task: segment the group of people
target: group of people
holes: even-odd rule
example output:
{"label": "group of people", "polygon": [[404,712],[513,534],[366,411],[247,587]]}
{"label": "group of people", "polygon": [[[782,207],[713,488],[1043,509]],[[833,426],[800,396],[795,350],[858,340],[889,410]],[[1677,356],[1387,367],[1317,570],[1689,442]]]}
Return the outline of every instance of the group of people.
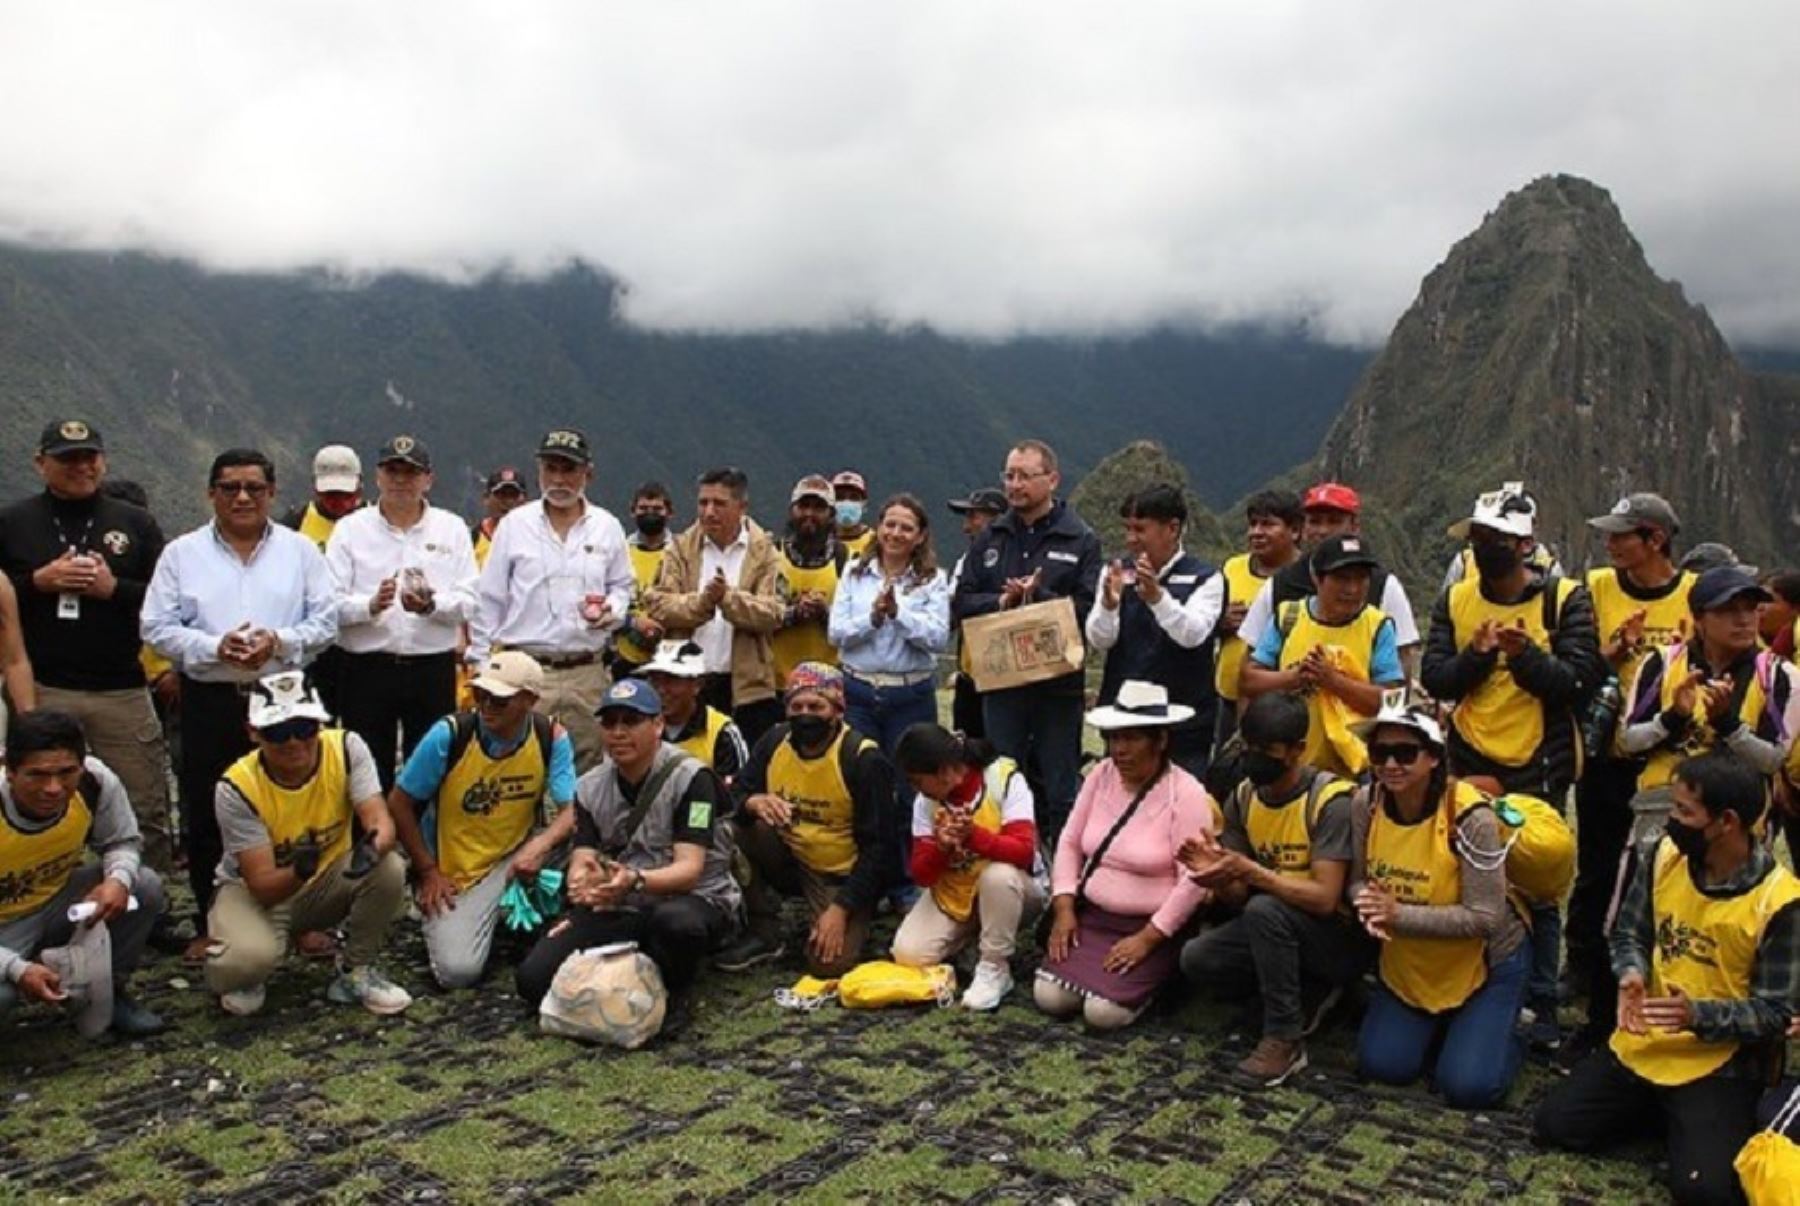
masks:
{"label": "group of people", "polygon": [[[163,1024],[127,991],[147,941],[173,941],[229,1014],[254,1015],[289,952],[336,960],[329,998],[395,1014],[412,998],[377,962],[409,901],[420,918],[432,977],[446,990],[477,984],[494,960],[510,897],[535,898],[543,916],[512,969],[519,996],[536,1006],[573,952],[632,941],[659,969],[675,1029],[704,965],[731,974],[788,954],[824,983],[863,963],[878,910],[899,913],[890,960],[930,968],[974,950],[964,1007],[993,1010],[1013,992],[1017,950],[1035,930],[1044,952],[1029,991],[1038,1009],[1104,1030],[1129,1026],[1174,986],[1256,1000],[1260,1039],[1238,1067],[1249,1082],[1273,1087],[1307,1065],[1306,1039],[1346,996],[1365,995],[1356,1065],[1369,1080],[1431,1083],[1452,1107],[1498,1104],[1533,1047],[1570,1073],[1538,1107],[1541,1141],[1587,1151],[1665,1118],[1673,1189],[1683,1201],[1732,1200],[1732,1157],[1750,1135],[1800,1009],[1800,883],[1773,853],[1800,789],[1794,640],[1800,573],[1759,574],[1718,544],[1676,553],[1679,519],[1657,494],[1633,493],[1591,520],[1609,564],[1572,576],[1536,538],[1537,503],[1519,482],[1482,495],[1449,533],[1459,544],[1421,635],[1405,589],[1361,533],[1362,499],[1341,482],[1248,500],[1245,550],[1216,567],[1186,545],[1188,508],[1178,485],[1146,482],[1121,503],[1125,548],[1111,554],[1063,496],[1056,452],[1034,439],[1009,450],[999,485],[950,502],[968,544],[946,571],[924,502],[897,492],[872,511],[860,472],[801,477],[778,534],[752,520],[746,475],[729,467],[699,475],[690,527],[661,483],[636,488],[625,525],[591,499],[594,453],[580,430],[546,432],[531,475],[496,469],[475,526],[431,503],[433,456],[422,438],[398,434],[377,450],[373,498],[352,448],[320,450],[310,498],[277,523],[275,464],[253,448],[223,451],[210,467],[208,523],[166,544],[141,495],[108,480],[101,433],[75,418],[47,425],[34,458],[46,489],[0,513],[0,674],[11,709],[0,794],[0,1003],[68,1000],[94,972],[65,954],[101,930],[110,938],[111,1010],[100,1028],[141,1035]],[[998,689],[956,659],[949,726],[938,723],[939,672],[968,620],[1067,599],[1102,667],[1095,691],[1081,669]],[[172,936],[162,882],[184,857],[195,910],[192,937]],[[178,735],[179,830],[170,818],[165,720]],[[1097,732],[1105,754],[1083,772],[1083,726]],[[1586,1001],[1581,1026],[1558,1025],[1562,997]],[[787,930],[783,902],[796,897],[806,924]]]}

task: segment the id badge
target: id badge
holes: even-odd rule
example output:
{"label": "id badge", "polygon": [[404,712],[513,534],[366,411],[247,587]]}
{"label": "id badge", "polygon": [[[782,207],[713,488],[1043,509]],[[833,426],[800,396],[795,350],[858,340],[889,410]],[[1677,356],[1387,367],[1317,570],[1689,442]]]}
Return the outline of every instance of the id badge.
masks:
{"label": "id badge", "polygon": [[72,592],[64,592],[59,595],[57,607],[57,619],[62,620],[67,620],[71,621],[80,619],[80,595]]}

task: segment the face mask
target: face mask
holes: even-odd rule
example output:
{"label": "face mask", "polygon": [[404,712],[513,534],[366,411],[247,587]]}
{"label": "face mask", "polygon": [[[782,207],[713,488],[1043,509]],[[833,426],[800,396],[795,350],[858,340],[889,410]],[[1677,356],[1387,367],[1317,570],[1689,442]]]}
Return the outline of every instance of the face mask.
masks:
{"label": "face mask", "polygon": [[1709,844],[1703,828],[1692,827],[1681,823],[1671,817],[1666,823],[1666,834],[1671,842],[1682,855],[1691,861],[1703,857]]}
{"label": "face mask", "polygon": [[791,741],[797,748],[814,749],[827,742],[833,734],[835,722],[831,718],[812,714],[803,714],[788,718],[788,722]]}
{"label": "face mask", "polygon": [[1503,577],[1514,571],[1520,563],[1521,557],[1517,549],[1508,544],[1483,542],[1473,545],[1473,553],[1478,573],[1485,578]]}
{"label": "face mask", "polygon": [[1287,764],[1281,759],[1260,751],[1250,750],[1243,755],[1242,768],[1246,778],[1254,785],[1260,787],[1267,786],[1279,780],[1287,771]]}
{"label": "face mask", "polygon": [[667,516],[660,513],[639,513],[634,516],[635,525],[639,533],[647,537],[655,537],[659,535],[667,528]]}
{"label": "face mask", "polygon": [[834,504],[836,518],[839,525],[847,527],[859,524],[863,517],[865,505],[862,501],[852,500],[841,500]]}

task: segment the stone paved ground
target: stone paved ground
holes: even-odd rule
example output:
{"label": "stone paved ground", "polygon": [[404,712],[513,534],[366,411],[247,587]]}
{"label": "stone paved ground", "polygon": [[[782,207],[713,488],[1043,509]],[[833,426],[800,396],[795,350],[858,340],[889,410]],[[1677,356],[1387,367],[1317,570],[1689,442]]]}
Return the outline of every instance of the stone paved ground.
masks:
{"label": "stone paved ground", "polygon": [[1531,1072],[1508,1110],[1473,1116],[1446,1111],[1424,1092],[1362,1087],[1349,1073],[1350,1027],[1342,1023],[1314,1047],[1314,1068],[1278,1092],[1248,1092],[1230,1073],[1247,1046],[1234,1008],[1188,1002],[1119,1037],[1099,1037],[1039,1017],[1021,992],[991,1017],[947,1011],[783,1013],[769,998],[796,970],[708,980],[686,1034],[633,1054],[589,1049],[540,1035],[505,992],[505,976],[472,993],[428,993],[416,928],[407,926],[390,968],[421,996],[407,1016],[385,1020],[323,1002],[326,968],[292,964],[255,1020],[224,1017],[172,959],[159,959],[142,977],[145,998],[177,1023],[168,1033],[143,1043],[86,1045],[44,1010],[20,1010],[0,1030],[0,1199],[250,1202],[888,1200],[1331,1202],[1631,1202],[1660,1200],[1649,1146],[1603,1161],[1534,1153],[1523,1112],[1547,1081]]}

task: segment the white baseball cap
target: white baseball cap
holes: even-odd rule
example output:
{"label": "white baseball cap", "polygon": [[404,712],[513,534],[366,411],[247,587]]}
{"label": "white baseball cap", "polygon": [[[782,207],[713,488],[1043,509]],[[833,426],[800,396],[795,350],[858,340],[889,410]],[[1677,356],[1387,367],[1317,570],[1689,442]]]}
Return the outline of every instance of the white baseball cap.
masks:
{"label": "white baseball cap", "polygon": [[318,492],[351,492],[360,488],[362,471],[359,457],[353,449],[344,445],[328,445],[319,449],[314,458],[313,465],[314,488]]}
{"label": "white baseball cap", "polygon": [[642,668],[641,674],[661,673],[680,678],[700,678],[706,675],[703,649],[693,640],[664,640],[658,644],[653,659]]}
{"label": "white baseball cap", "polygon": [[1485,493],[1478,497],[1470,517],[1449,526],[1448,534],[1459,540],[1467,539],[1471,528],[1479,526],[1520,538],[1533,537],[1536,505],[1521,482],[1507,482],[1498,490]]}
{"label": "white baseball cap", "polygon": [[332,717],[303,671],[294,670],[267,675],[250,686],[247,721],[255,729],[265,729],[292,719],[314,719],[322,723],[329,722]]}
{"label": "white baseball cap", "polygon": [[1408,691],[1403,687],[1383,689],[1381,706],[1374,717],[1355,722],[1349,726],[1354,735],[1366,742],[1371,739],[1375,731],[1384,726],[1404,727],[1422,736],[1436,750],[1442,751],[1445,746],[1443,731],[1438,721],[1423,709],[1408,706]]}

